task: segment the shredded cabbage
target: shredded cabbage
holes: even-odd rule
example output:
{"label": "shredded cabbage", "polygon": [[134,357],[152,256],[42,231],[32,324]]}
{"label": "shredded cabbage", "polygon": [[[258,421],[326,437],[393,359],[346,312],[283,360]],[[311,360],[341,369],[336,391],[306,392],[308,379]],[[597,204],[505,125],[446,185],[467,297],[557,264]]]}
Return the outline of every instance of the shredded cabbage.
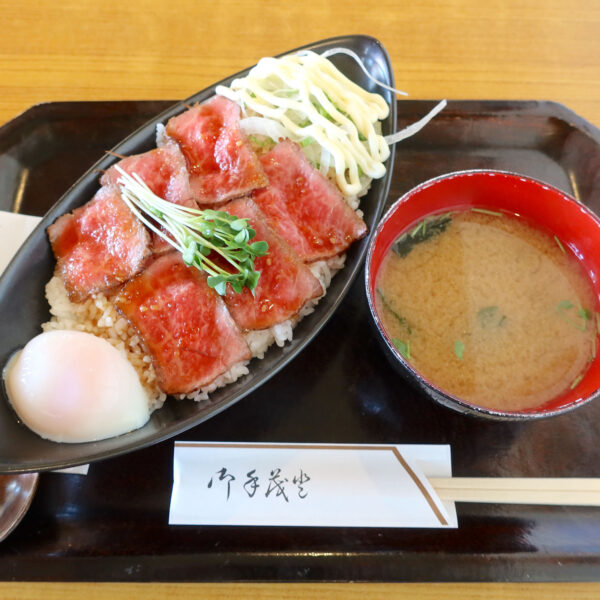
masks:
{"label": "shredded cabbage", "polygon": [[216,93],[236,102],[242,109],[241,127],[245,133],[266,136],[276,142],[283,138],[288,138],[300,144],[310,161],[326,176],[332,169],[339,188],[346,197],[362,193],[365,178],[381,178],[386,172],[384,162],[390,154],[389,145],[416,133],[445,106],[445,101],[439,104],[424,118],[403,130],[384,138],[380,132],[379,122],[389,115],[389,106],[381,95],[368,92],[343,75],[326,57],[338,53],[350,55],[378,85],[400,94],[404,93],[375,80],[355,53],[344,48],[334,48],[321,55],[308,50],[278,58],[264,58],[244,77],[233,80],[229,87],[217,86]]}
{"label": "shredded cabbage", "polygon": [[280,123],[272,119],[261,117],[248,117],[240,120],[240,126],[246,135],[263,135],[276,141],[287,136],[289,132]]}
{"label": "shredded cabbage", "polygon": [[[385,172],[384,162],[389,155],[389,146],[375,128],[376,123],[388,115],[389,107],[381,95],[367,92],[348,79],[328,60],[313,52],[299,54],[277,58],[264,58],[243,78],[234,80],[229,87],[217,86],[216,93],[230,98],[241,106],[243,115],[242,126],[244,130],[269,136],[276,141],[285,136],[301,144],[307,154],[316,154],[314,163],[323,171],[330,166],[334,169],[336,182],[344,194],[349,196],[358,194],[362,187],[360,177],[362,173],[372,178],[382,177]],[[260,115],[261,121],[253,120],[255,115]]]}

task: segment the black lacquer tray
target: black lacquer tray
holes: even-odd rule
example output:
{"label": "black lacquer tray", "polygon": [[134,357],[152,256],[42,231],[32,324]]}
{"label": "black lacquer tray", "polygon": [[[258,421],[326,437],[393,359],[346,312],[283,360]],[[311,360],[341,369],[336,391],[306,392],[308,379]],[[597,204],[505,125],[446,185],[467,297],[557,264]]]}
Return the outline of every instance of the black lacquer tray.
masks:
{"label": "black lacquer tray", "polygon": [[[173,439],[128,455],[92,464],[87,476],[43,473],[31,510],[16,530],[0,546],[0,580],[199,581],[283,580],[288,581],[573,581],[600,580],[600,508],[470,504],[458,504],[458,530],[330,528],[169,527],[167,523],[171,488],[173,445]],[[547,420],[525,423],[487,422],[457,414],[432,403],[401,381],[390,369],[370,327],[362,280],[360,276],[333,317],[302,354],[256,391],[231,408],[177,438],[188,440],[358,443],[416,443],[451,444],[455,476],[570,477],[600,477],[600,402],[594,402],[570,413]],[[389,203],[420,181],[454,170],[488,167],[509,170],[542,179],[576,196],[600,212],[600,131],[560,105],[545,102],[453,101],[427,128],[398,147]],[[36,106],[0,130],[0,209],[41,215],[50,207],[40,201],[59,197],[71,183],[94,162],[100,153],[171,103],[167,102],[103,102],[99,103],[58,103]],[[399,127],[423,116],[433,104],[419,101],[398,102]]]}

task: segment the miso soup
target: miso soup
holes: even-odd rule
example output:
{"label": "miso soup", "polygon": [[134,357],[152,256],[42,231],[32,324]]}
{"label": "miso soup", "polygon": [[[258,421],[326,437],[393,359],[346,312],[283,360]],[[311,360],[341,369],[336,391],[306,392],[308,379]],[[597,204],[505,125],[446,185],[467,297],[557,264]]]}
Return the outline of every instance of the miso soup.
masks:
{"label": "miso soup", "polygon": [[426,218],[397,239],[383,262],[376,284],[377,311],[395,345],[416,370],[437,387],[473,404],[502,411],[516,411],[540,406],[577,385],[596,353],[597,301],[590,282],[580,263],[557,238],[512,215],[476,208]]}

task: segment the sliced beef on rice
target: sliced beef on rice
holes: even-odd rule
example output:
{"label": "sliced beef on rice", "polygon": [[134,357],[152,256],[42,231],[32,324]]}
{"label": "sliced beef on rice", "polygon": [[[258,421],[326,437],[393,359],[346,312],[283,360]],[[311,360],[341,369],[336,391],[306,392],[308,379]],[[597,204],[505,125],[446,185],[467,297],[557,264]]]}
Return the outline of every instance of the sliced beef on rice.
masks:
{"label": "sliced beef on rice", "polygon": [[[157,196],[172,203],[191,208],[198,208],[189,184],[189,177],[185,158],[181,152],[177,143],[171,140],[160,147],[141,154],[129,156],[115,163],[121,168],[132,176],[135,172]],[[153,254],[159,254],[171,250],[172,246],[161,237],[153,232],[152,238]],[[105,185],[116,184],[120,176],[114,165],[101,176],[101,183]]]}
{"label": "sliced beef on rice", "polygon": [[47,230],[50,242],[57,261],[57,266],[71,301],[81,302],[94,293],[107,291],[127,281],[143,269],[151,253],[150,236],[145,228],[121,199],[118,189],[113,186],[103,186],[90,202],[68,214],[59,217]]}
{"label": "sliced beef on rice", "polygon": [[178,142],[185,157],[190,175],[190,183],[196,199],[201,204],[215,204],[248,194],[253,190],[267,185],[268,181],[259,160],[239,126],[240,110],[237,104],[221,96],[216,96],[208,101],[192,108],[168,121],[166,128],[167,135]]}
{"label": "sliced beef on rice", "polygon": [[248,219],[251,226],[256,232],[256,236],[251,242],[265,240],[268,244],[268,255],[255,259],[255,268],[261,274],[254,294],[244,287],[241,293],[237,293],[228,285],[226,302],[233,317],[242,329],[249,330],[265,329],[282,322],[296,315],[308,300],[321,296],[324,291],[319,281],[286,242],[269,227],[263,214],[254,202],[248,199],[237,199],[223,206],[222,210],[239,217]]}
{"label": "sliced beef on rice", "polygon": [[156,259],[138,276],[126,284],[114,300],[116,308],[124,315],[140,334],[152,358],[160,387],[166,394],[187,394],[209,384],[237,363],[251,359],[251,354],[247,344],[221,297],[206,284],[206,275],[193,267],[186,267],[179,252],[171,252]]}
{"label": "sliced beef on rice", "polygon": [[193,197],[189,184],[189,178],[185,158],[176,143],[171,140],[160,147],[141,154],[125,157],[110,168],[103,174],[100,181],[104,185],[116,184],[120,174],[115,168],[116,164],[129,174],[137,173],[154,194],[170,202],[187,207],[197,208],[197,204]]}
{"label": "sliced beef on rice", "polygon": [[312,166],[298,145],[288,140],[276,144],[275,148],[260,158],[269,180],[269,187],[254,192],[253,198],[260,208],[265,213],[270,224],[292,247],[307,263],[341,254],[354,241],[363,237],[367,231],[366,224],[345,201],[337,187]]}

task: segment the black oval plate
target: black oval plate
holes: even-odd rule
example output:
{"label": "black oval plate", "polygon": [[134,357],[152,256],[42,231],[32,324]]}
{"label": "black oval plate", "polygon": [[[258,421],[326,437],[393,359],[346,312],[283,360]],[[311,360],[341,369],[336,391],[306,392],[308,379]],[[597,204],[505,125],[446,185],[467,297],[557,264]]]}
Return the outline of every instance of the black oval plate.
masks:
{"label": "black oval plate", "polygon": [[[4,388],[0,405],[0,473],[46,470],[78,465],[130,452],[164,440],[194,426],[224,410],[249,394],[281,369],[306,347],[336,310],[362,266],[368,242],[368,235],[348,249],[346,267],[334,277],[328,292],[311,315],[304,318],[294,330],[294,339],[283,348],[272,346],[263,359],[250,361],[250,374],[214,392],[208,402],[179,401],[169,398],[163,407],[153,413],[150,420],[144,427],[129,433],[97,442],[74,444],[61,444],[42,439],[18,421],[8,402]],[[87,202],[98,189],[98,171],[106,169],[118,159],[107,154],[79,179],[50,210],[23,245],[0,279],[0,363],[3,367],[11,355],[41,331],[40,325],[51,317],[43,289],[54,270],[55,263],[45,230],[59,216]],[[286,53],[308,49],[319,53],[335,47],[346,47],[360,56],[370,73],[378,80],[393,86],[394,79],[388,53],[376,39],[364,36],[345,36],[320,41]],[[155,148],[155,125],[185,110],[185,104],[203,101],[212,96],[216,85],[228,85],[231,80],[245,75],[247,70],[230,77],[173,106],[139,129],[112,150],[122,155],[136,154]],[[335,55],[331,59],[342,72],[365,89],[382,94],[390,106],[390,114],[382,124],[384,136],[396,129],[396,103],[393,94],[379,87],[367,78],[355,61],[344,55]],[[361,203],[367,225],[371,231],[381,214],[389,189],[393,169],[394,151],[392,146],[385,177],[375,181]]]}

